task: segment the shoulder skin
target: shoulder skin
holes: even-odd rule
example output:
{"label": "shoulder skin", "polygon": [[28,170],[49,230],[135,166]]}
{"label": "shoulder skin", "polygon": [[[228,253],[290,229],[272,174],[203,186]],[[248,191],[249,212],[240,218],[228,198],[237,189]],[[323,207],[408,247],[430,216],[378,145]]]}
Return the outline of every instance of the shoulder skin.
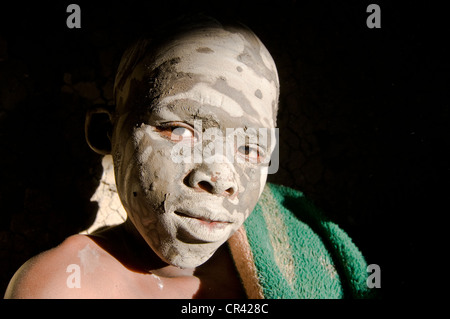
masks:
{"label": "shoulder skin", "polygon": [[[16,299],[45,299],[56,298],[60,299],[69,298],[94,298],[101,295],[106,291],[112,294],[111,285],[111,273],[115,272],[110,268],[115,267],[114,262],[110,256],[86,236],[80,235],[73,235],[58,246],[34,257],[29,260],[19,268],[12,278],[8,286],[4,297]],[[101,271],[109,268],[110,272]]]}

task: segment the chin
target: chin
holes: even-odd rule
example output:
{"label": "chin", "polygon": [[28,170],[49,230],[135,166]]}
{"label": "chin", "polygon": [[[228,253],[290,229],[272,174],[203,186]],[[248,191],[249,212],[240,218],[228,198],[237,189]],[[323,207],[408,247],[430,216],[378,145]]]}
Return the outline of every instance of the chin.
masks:
{"label": "chin", "polygon": [[184,269],[188,269],[195,268],[203,264],[209,260],[223,243],[195,244],[187,244],[183,243],[183,244],[170,247],[167,252],[162,254],[162,259],[166,262],[176,267]]}

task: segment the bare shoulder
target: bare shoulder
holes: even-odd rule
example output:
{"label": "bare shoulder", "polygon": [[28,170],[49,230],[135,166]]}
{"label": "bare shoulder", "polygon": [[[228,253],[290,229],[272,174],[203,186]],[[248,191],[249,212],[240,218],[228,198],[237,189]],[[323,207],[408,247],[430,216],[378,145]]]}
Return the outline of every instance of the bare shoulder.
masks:
{"label": "bare shoulder", "polygon": [[91,286],[102,280],[102,273],[101,269],[111,263],[111,259],[108,254],[88,237],[83,235],[73,235],[56,247],[40,254],[32,258],[19,268],[11,280],[5,294],[5,298],[93,298]]}

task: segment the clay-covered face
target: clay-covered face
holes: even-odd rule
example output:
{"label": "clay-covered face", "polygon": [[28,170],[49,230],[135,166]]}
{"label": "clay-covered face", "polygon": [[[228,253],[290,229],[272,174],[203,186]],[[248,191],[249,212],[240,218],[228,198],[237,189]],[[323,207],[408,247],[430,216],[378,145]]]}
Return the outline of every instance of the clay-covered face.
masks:
{"label": "clay-covered face", "polygon": [[[261,42],[249,30],[214,28],[202,28],[185,33],[159,47],[155,54],[143,60],[134,70],[121,89],[116,92],[117,108],[112,137],[112,148],[118,192],[129,217],[141,235],[160,258],[170,264],[184,268],[193,268],[205,262],[243,223],[255,206],[266,180],[267,160],[275,142],[272,138],[260,143],[251,138],[252,128],[274,128],[275,108],[278,96],[278,80],[274,62]],[[188,151],[202,155],[200,159],[176,160],[174,154],[180,155],[181,149],[184,157]],[[216,148],[221,142],[227,152],[211,151],[212,139]],[[232,139],[227,134],[241,137]]]}

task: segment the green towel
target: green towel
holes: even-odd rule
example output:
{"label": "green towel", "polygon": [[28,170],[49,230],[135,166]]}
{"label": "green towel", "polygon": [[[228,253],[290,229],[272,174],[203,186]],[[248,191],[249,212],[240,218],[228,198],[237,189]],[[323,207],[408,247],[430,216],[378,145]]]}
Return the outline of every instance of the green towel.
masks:
{"label": "green towel", "polygon": [[326,219],[318,209],[300,192],[290,188],[268,183],[265,188],[254,210],[241,228],[229,241],[229,247],[249,298],[266,298],[271,299],[306,298],[310,299],[323,298],[331,299],[340,298],[366,298],[371,296],[371,290],[367,286],[367,265],[364,258],[349,236],[334,223]]}

